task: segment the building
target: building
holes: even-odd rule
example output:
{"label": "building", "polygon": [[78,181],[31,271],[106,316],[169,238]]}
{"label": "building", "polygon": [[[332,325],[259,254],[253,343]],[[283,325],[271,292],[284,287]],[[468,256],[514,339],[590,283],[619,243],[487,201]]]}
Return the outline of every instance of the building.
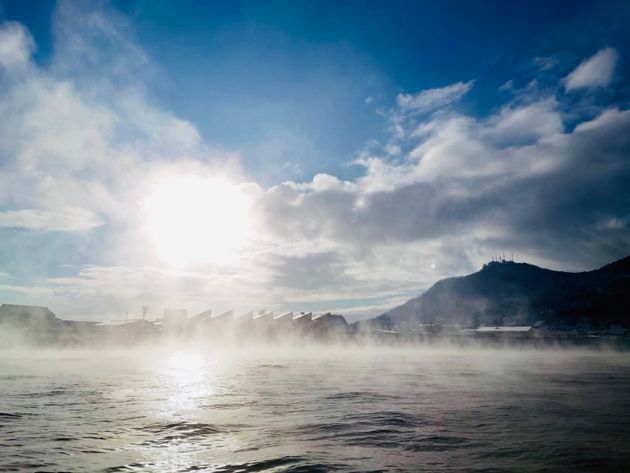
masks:
{"label": "building", "polygon": [[233,321],[234,318],[232,309],[230,310],[212,318],[212,322],[215,324],[218,323],[223,324],[227,324]]}
{"label": "building", "polygon": [[480,327],[474,330],[475,335],[482,338],[499,339],[520,339],[529,338],[534,335],[534,330],[532,326],[483,326],[485,327]]}
{"label": "building", "polygon": [[241,323],[252,321],[254,318],[254,311],[250,311],[243,314],[234,317],[234,321],[237,322]]}
{"label": "building", "polygon": [[309,328],[311,333],[316,336],[336,336],[347,335],[349,330],[349,325],[343,316],[335,314],[332,314],[328,312],[312,317],[312,322]]}
{"label": "building", "polygon": [[132,319],[123,321],[109,321],[98,323],[94,326],[94,334],[98,343],[111,344],[125,344],[136,343],[148,339],[157,337],[159,334],[159,327],[155,323],[141,319]]}
{"label": "building", "polygon": [[274,317],[274,326],[288,325],[292,325],[293,319],[293,312],[286,312]]}
{"label": "building", "polygon": [[[16,340],[20,339],[24,342],[42,345],[50,344],[71,345],[78,343],[83,339],[88,338],[93,334],[93,328],[96,322],[88,322],[64,320],[60,319],[47,307],[22,305],[4,304],[0,306],[0,325],[4,336],[11,334]],[[11,343],[10,336],[5,343]]]}
{"label": "building", "polygon": [[205,311],[195,315],[194,316],[190,318],[190,322],[194,324],[204,323],[209,321],[212,317],[212,311],[213,310],[209,309]]}
{"label": "building", "polygon": [[260,324],[269,323],[273,322],[274,317],[274,313],[275,312],[271,311],[270,312],[266,312],[260,313],[254,316],[253,319],[255,323]]}
{"label": "building", "polygon": [[62,320],[57,318],[55,314],[51,310],[46,307],[40,306],[16,305],[10,304],[2,304],[0,307],[0,323],[9,324],[25,327],[39,325],[52,325],[61,324]]}
{"label": "building", "polygon": [[304,313],[305,312],[300,312],[300,313],[294,316],[293,319],[293,324],[298,327],[302,327],[310,325],[312,321],[312,312]]}
{"label": "building", "polygon": [[188,319],[186,309],[165,309],[163,313],[162,326],[163,332],[174,333],[182,332],[186,327]]}

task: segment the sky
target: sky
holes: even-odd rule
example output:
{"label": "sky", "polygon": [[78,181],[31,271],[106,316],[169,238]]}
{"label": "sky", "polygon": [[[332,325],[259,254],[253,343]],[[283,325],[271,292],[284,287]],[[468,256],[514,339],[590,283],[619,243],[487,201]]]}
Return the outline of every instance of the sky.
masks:
{"label": "sky", "polygon": [[207,2],[155,0],[97,1],[0,1],[0,302],[45,305],[65,318],[96,320],[138,315],[148,305],[150,317],[158,317],[164,308],[181,307],[194,312],[255,309],[338,312],[352,319],[377,315],[425,290],[441,278],[471,273],[498,254],[565,272],[593,269],[630,254],[630,10],[629,2],[498,2],[256,1]]}

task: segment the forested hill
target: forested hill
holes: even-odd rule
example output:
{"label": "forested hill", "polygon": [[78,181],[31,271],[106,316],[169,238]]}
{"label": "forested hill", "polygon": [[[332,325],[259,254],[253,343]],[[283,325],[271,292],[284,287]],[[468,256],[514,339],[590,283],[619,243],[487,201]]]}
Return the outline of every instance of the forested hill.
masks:
{"label": "forested hill", "polygon": [[466,276],[442,279],[421,295],[373,319],[369,323],[383,327],[437,323],[442,324],[455,324],[465,327],[484,325],[509,325],[532,324],[538,320],[556,326],[602,326],[616,323],[626,325],[630,324],[630,256],[596,270],[577,273],[555,271],[538,267],[530,264],[507,261],[487,263],[480,271]]}

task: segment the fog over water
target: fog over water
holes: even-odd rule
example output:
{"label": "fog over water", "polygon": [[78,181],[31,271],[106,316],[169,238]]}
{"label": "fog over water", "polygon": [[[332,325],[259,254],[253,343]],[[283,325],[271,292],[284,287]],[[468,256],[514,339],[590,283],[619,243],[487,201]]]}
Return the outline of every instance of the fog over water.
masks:
{"label": "fog over water", "polygon": [[171,344],[136,350],[7,350],[0,352],[0,471],[207,471],[230,472],[269,471],[498,471],[621,471],[630,464],[630,353],[571,349],[482,349],[445,347],[348,347],[312,344],[299,346],[184,346]]}

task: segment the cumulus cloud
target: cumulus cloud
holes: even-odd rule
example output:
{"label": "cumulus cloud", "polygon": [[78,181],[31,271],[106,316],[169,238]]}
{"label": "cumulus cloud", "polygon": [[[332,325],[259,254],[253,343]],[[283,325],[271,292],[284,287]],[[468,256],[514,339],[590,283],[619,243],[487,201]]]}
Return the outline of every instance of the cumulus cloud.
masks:
{"label": "cumulus cloud", "polygon": [[0,25],[0,68],[4,68],[9,70],[22,68],[29,63],[31,55],[35,47],[34,42],[29,32],[20,23],[12,22],[5,22]]}
{"label": "cumulus cloud", "polygon": [[[503,251],[518,248],[527,259],[556,266],[581,259],[569,249],[587,245],[591,248],[582,263],[587,268],[590,261],[622,256],[610,249],[608,243],[596,237],[602,212],[625,214],[624,204],[630,196],[625,188],[630,178],[630,111],[606,110],[579,125],[571,134],[564,131],[559,105],[552,97],[524,105],[508,104],[487,118],[474,118],[461,115],[430,119],[430,125],[404,162],[388,161],[387,156],[373,157],[357,162],[365,168],[365,175],[354,182],[319,187],[286,183],[270,189],[260,202],[261,212],[276,238],[282,240],[284,235],[337,242],[340,249],[364,247],[367,255],[395,247],[401,256],[409,253],[409,247],[422,241],[427,247],[438,240],[451,243],[436,250],[437,254],[462,249],[453,272],[460,272],[489,256],[488,250]],[[428,271],[424,268],[406,273],[410,279]],[[394,255],[391,266],[399,264]],[[448,239],[453,235],[461,235],[457,240]]]}
{"label": "cumulus cloud", "polygon": [[597,88],[606,86],[611,82],[618,57],[617,51],[612,48],[607,48],[601,50],[591,57],[584,61],[564,79],[564,84],[567,91],[587,88]]}
{"label": "cumulus cloud", "polygon": [[453,103],[459,101],[472,87],[475,81],[471,81],[465,82],[459,82],[440,88],[425,89],[415,94],[400,93],[397,97],[397,104],[404,110],[411,110],[419,112],[427,112]]}
{"label": "cumulus cloud", "polygon": [[511,146],[518,144],[534,143],[542,138],[562,133],[564,127],[561,115],[558,109],[558,104],[554,98],[547,98],[526,105],[510,106],[503,107],[498,114],[491,116],[487,121],[485,135],[491,142],[497,145],[505,144]]}

